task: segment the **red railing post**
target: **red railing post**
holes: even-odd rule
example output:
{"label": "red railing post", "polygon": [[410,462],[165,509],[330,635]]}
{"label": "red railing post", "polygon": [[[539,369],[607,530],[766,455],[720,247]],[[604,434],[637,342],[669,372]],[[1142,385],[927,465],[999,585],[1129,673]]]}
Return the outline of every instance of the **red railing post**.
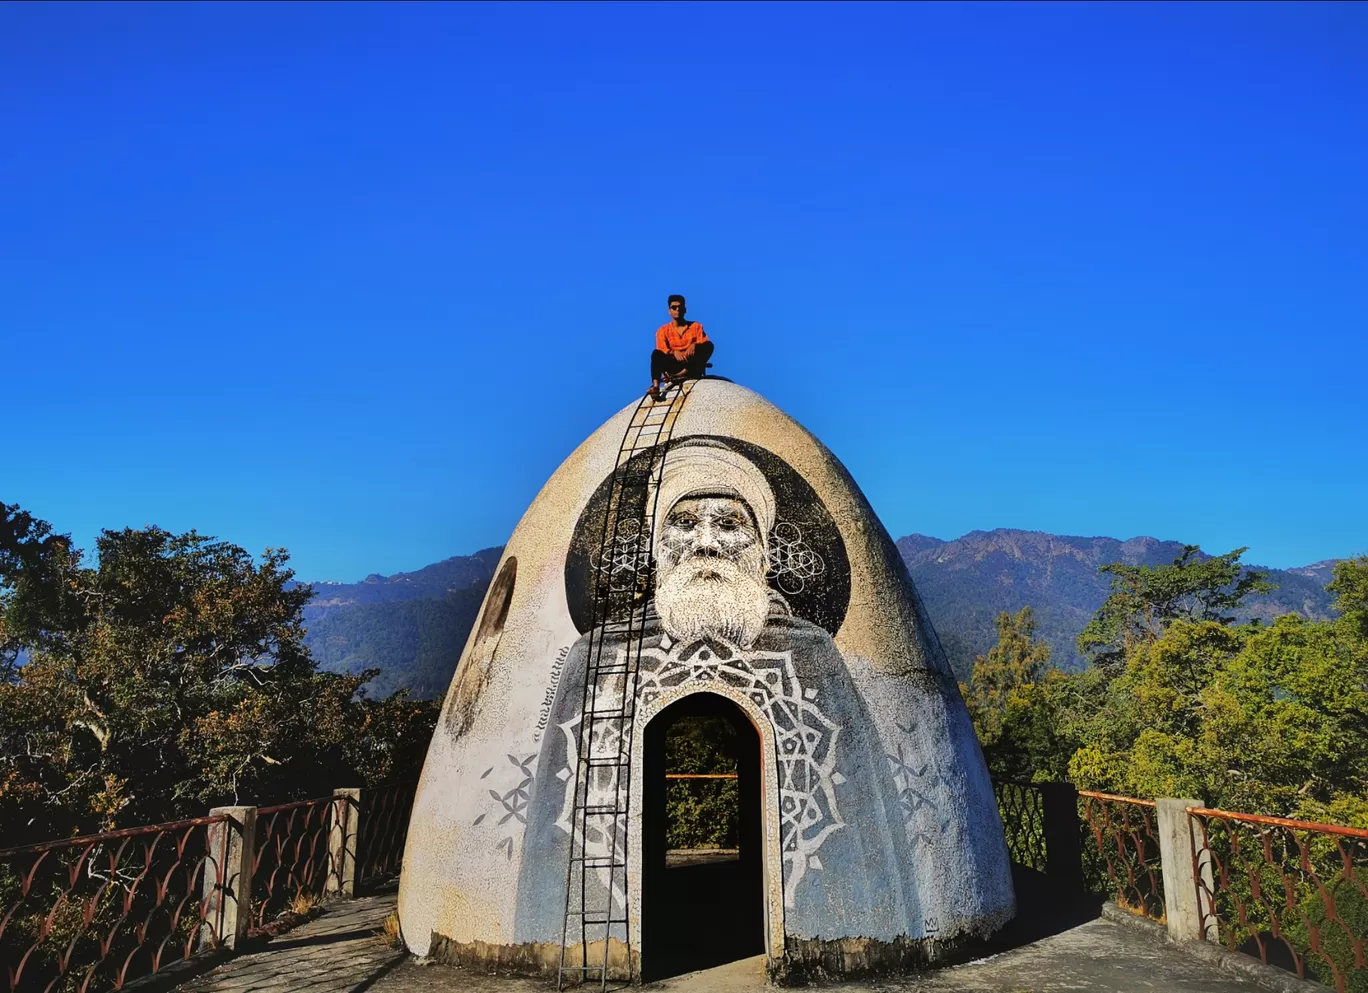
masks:
{"label": "red railing post", "polygon": [[358,840],[362,810],[362,790],[358,788],[335,789],[329,840],[330,865],[324,892],[350,898],[355,895],[358,855]]}
{"label": "red railing post", "polygon": [[209,816],[227,816],[231,820],[212,823],[208,827],[206,849],[214,863],[214,872],[205,871],[202,884],[205,909],[205,924],[200,937],[200,947],[217,946],[234,949],[246,938],[251,922],[252,877],[257,808],[253,806],[213,807]]}

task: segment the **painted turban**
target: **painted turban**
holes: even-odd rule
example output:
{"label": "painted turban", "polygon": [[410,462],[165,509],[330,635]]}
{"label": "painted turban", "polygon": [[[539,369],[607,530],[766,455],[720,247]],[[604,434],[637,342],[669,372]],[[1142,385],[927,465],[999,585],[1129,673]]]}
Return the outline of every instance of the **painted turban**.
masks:
{"label": "painted turban", "polygon": [[677,502],[688,497],[715,496],[731,496],[741,500],[751,509],[763,543],[767,548],[769,534],[775,524],[776,504],[773,489],[760,469],[750,460],[719,443],[698,440],[670,448],[666,454],[658,490],[648,495],[654,500],[658,517],[662,519]]}

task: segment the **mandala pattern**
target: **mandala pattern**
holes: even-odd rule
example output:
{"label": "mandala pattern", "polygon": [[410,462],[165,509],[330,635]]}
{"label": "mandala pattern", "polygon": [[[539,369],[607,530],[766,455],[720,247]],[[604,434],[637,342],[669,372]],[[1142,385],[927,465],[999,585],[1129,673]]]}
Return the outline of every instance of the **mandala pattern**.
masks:
{"label": "mandala pattern", "polygon": [[825,564],[820,555],[804,542],[802,533],[796,524],[780,521],[771,531],[768,552],[768,577],[783,592],[790,595],[797,595],[803,591],[807,583],[825,573]]}
{"label": "mandala pattern", "polygon": [[[649,705],[665,691],[690,684],[725,685],[745,695],[767,716],[774,729],[779,770],[781,822],[780,835],[784,872],[784,901],[794,907],[798,885],[809,870],[822,870],[818,850],[829,835],[843,827],[834,789],[846,780],[836,770],[836,740],[840,730],[816,705],[818,690],[801,685],[790,652],[747,651],[717,640],[672,645],[663,637],[657,646],[642,646],[638,692],[640,704]],[[626,862],[626,820],[599,814],[598,823],[591,818],[584,839],[587,858]],[[624,744],[619,721],[595,722],[594,740],[590,742],[591,757],[608,759],[621,755]],[[610,803],[617,789],[617,768],[595,767],[585,802],[594,807]],[[562,725],[570,764],[557,777],[568,781],[576,764],[580,717]],[[581,829],[574,821],[574,791],[567,789],[557,825],[568,834]],[[615,874],[605,868],[597,871],[605,887],[611,886],[615,908],[626,905]],[[621,693],[620,677],[605,677],[600,692]],[[625,646],[618,645],[615,667],[625,667]]]}
{"label": "mandala pattern", "polygon": [[[572,837],[572,851],[580,852],[579,836],[583,832],[583,852],[611,899],[611,908],[614,917],[626,907],[625,876],[622,871],[613,871],[613,866],[625,866],[627,859],[627,816],[609,812],[575,815],[575,796],[578,791],[585,807],[609,807],[620,810],[625,804],[627,781],[621,776],[627,771],[629,756],[624,753],[625,743],[623,734],[625,718],[595,720],[592,725],[589,753],[591,763],[603,760],[615,763],[611,765],[592,764],[587,768],[588,781],[565,790],[557,826]],[[559,726],[565,736],[568,765],[556,774],[556,778],[571,786],[578,763],[578,744],[582,714]],[[597,690],[602,699],[619,699],[623,689],[624,675],[600,677]],[[619,646],[620,663],[626,648]],[[571,893],[579,887],[572,879]]]}
{"label": "mandala pattern", "polygon": [[[783,593],[796,596],[805,589],[807,584],[824,574],[826,565],[821,556],[804,541],[802,531],[795,523],[780,521],[770,533],[766,558],[767,578]],[[649,533],[642,529],[639,521],[623,521],[619,532],[607,539],[608,552],[596,548],[591,553],[591,566],[608,579],[610,590],[619,592],[637,589],[638,577],[654,570]]]}
{"label": "mandala pattern", "polygon": [[591,554],[591,565],[608,580],[609,589],[615,592],[631,591],[636,588],[638,576],[648,574],[652,570],[650,532],[642,528],[640,521],[628,519],[620,522],[617,531],[606,538],[602,549],[594,549]]}

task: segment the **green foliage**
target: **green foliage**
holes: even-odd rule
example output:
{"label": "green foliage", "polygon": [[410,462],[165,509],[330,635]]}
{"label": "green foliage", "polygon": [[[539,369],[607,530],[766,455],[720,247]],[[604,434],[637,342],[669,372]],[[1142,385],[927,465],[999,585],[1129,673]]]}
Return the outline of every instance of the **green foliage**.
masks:
{"label": "green foliage", "polygon": [[1025,607],[1014,616],[1003,612],[997,617],[998,643],[974,664],[970,685],[960,685],[975,726],[990,770],[995,777],[1008,780],[1059,779],[1070,754],[1067,725],[1060,720],[1072,689],[1066,676],[1050,667],[1050,647],[1036,637],[1036,621],[1031,607]]}
{"label": "green foliage", "polygon": [[[976,664],[972,684],[963,689],[991,770],[998,778],[1055,779],[1063,758],[1067,778],[1081,788],[1140,797],[1197,797],[1214,807],[1368,828],[1368,598],[1368,557],[1337,564],[1330,585],[1341,617],[1316,622],[1291,613],[1264,624],[1235,625],[1230,618],[1241,598],[1266,586],[1258,576],[1239,572],[1238,551],[1198,564],[1192,548],[1170,567],[1109,567],[1114,590],[1084,634],[1099,664],[1073,675],[1043,672],[1047,654],[1037,642],[1030,612],[999,617],[999,644]],[[1262,831],[1233,820],[1208,819],[1209,844],[1223,874],[1216,898],[1225,942],[1258,955],[1257,942],[1272,943],[1275,958],[1289,947],[1304,959],[1308,977],[1368,993],[1368,970],[1357,969],[1349,935],[1368,930],[1368,905],[1358,880],[1366,853],[1362,842],[1315,831]],[[1155,890],[1133,889],[1124,880],[1149,878],[1147,871],[1115,874],[1117,900],[1149,904]],[[1104,882],[1093,844],[1087,844],[1084,863],[1095,887]],[[1032,823],[1004,798],[1000,784],[999,804],[1018,831]]]}
{"label": "green foliage", "polygon": [[1155,641],[1133,645],[1126,656],[1124,672],[1109,685],[1101,708],[1087,720],[1084,742],[1068,765],[1072,779],[1082,786],[1142,796],[1195,796],[1225,808],[1325,820],[1332,808],[1342,822],[1368,810],[1368,757],[1361,745],[1368,733],[1368,640],[1344,621],[1315,623],[1287,615],[1268,627],[1227,628],[1211,621],[1177,621]]}
{"label": "green foliage", "polygon": [[[739,797],[737,781],[733,779],[714,780],[668,780],[667,785],[667,847],[671,849],[704,848],[736,848],[739,840]],[[725,719],[714,717],[683,717],[671,726],[666,735],[666,773],[714,774],[736,772],[739,742],[735,729]]]}
{"label": "green foliage", "polygon": [[[985,655],[996,641],[995,617],[1004,612],[1015,615],[1023,606],[1032,606],[1037,625],[1036,636],[1052,648],[1051,665],[1071,673],[1088,667],[1087,653],[1079,654],[1076,639],[1108,597],[1111,576],[1098,568],[1112,562],[1155,567],[1170,565],[1185,547],[1182,543],[1144,538],[1122,541],[1099,537],[1082,537],[1003,529],[971,533],[949,542],[915,535],[899,539],[897,545],[922,597],[957,678],[968,683],[977,655]],[[1231,612],[1240,624],[1257,618],[1266,624],[1280,614],[1295,612],[1318,621],[1332,618],[1331,597],[1323,588],[1330,578],[1330,567],[1323,563],[1296,570],[1262,570],[1278,587],[1264,595],[1247,599]]]}
{"label": "green foliage", "polygon": [[1331,586],[1341,617],[1321,622],[1285,614],[1269,624],[1233,625],[1231,616],[1244,598],[1268,586],[1257,573],[1242,572],[1239,550],[1201,562],[1191,547],[1169,567],[1103,566],[1113,577],[1114,591],[1089,626],[1089,642],[1101,663],[1087,672],[1066,675],[1047,669],[1048,650],[1037,641],[1030,611],[998,617],[999,644],[976,663],[971,683],[962,689],[992,773],[999,778],[1047,780],[1065,777],[1081,787],[1142,797],[1196,796],[1224,808],[1368,826],[1368,667],[1368,557],[1337,564]]}
{"label": "green foliage", "polygon": [[1201,620],[1225,625],[1234,622],[1234,612],[1248,594],[1267,592],[1273,588],[1264,573],[1243,568],[1238,562],[1245,548],[1203,560],[1198,546],[1188,544],[1172,564],[1155,567],[1114,562],[1102,566],[1100,572],[1111,574],[1111,593],[1076,641],[1080,652],[1091,655],[1092,662],[1108,667],[1119,666],[1130,646],[1155,640],[1171,624],[1179,620]]}
{"label": "green foliage", "polygon": [[1368,557],[1338,562],[1334,571],[1335,579],[1325,588],[1336,595],[1335,608],[1341,615],[1346,623],[1357,630],[1363,637],[1368,638]]}
{"label": "green foliage", "polygon": [[[1368,901],[1358,880],[1339,874],[1326,889],[1326,893],[1308,889],[1296,916],[1284,923],[1294,943],[1305,949],[1312,949],[1311,928],[1317,931],[1319,950],[1306,954],[1308,976],[1314,978],[1328,987],[1336,987],[1338,977],[1343,977],[1345,993],[1368,993],[1368,967],[1356,968],[1358,960],[1353,940],[1368,935]],[[1326,895],[1334,909],[1333,917],[1329,912]]]}
{"label": "green foliage", "polygon": [[96,563],[87,565],[68,539],[15,507],[4,506],[0,553],[0,635],[11,660],[20,648],[30,653],[24,666],[10,665],[0,686],[0,819],[10,844],[201,814],[207,806],[227,802],[261,802],[328,793],[338,785],[367,785],[416,772],[437,714],[437,704],[409,700],[402,694],[374,701],[358,691],[374,671],[349,676],[318,672],[303,640],[301,613],[313,591],[293,583],[286,552],[268,549],[259,563],[240,547],[190,532],[179,536],[155,527],[103,532],[96,542]]}
{"label": "green foliage", "polygon": [[0,679],[13,680],[17,654],[25,648],[61,644],[65,632],[79,625],[81,606],[70,580],[76,564],[69,536],[54,534],[49,523],[37,519],[17,505],[0,503]]}

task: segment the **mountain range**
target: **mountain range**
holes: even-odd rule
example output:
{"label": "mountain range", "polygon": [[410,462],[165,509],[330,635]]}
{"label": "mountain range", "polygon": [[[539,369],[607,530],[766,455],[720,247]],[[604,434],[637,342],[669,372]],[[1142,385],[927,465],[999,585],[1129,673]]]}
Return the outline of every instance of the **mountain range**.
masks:
{"label": "mountain range", "polygon": [[[1031,605],[1038,621],[1038,636],[1051,645],[1053,663],[1070,671],[1083,665],[1073,641],[1106,597],[1111,577],[1097,570],[1111,561],[1150,566],[1170,563],[1183,552],[1183,543],[1140,537],[1124,540],[999,529],[973,532],[949,541],[915,533],[896,540],[956,674],[967,680],[975,658],[996,644],[995,616]],[[423,698],[439,696],[446,689],[503,549],[494,547],[466,556],[454,556],[410,573],[368,576],[360,583],[315,582],[312,602],[305,608],[306,641],[322,669],[333,671],[381,670],[368,689],[381,696],[403,687]],[[1249,598],[1240,618],[1266,620],[1293,611],[1317,620],[1332,616],[1331,597],[1325,590],[1336,559],[1293,569],[1261,569],[1277,587],[1269,594]]]}

